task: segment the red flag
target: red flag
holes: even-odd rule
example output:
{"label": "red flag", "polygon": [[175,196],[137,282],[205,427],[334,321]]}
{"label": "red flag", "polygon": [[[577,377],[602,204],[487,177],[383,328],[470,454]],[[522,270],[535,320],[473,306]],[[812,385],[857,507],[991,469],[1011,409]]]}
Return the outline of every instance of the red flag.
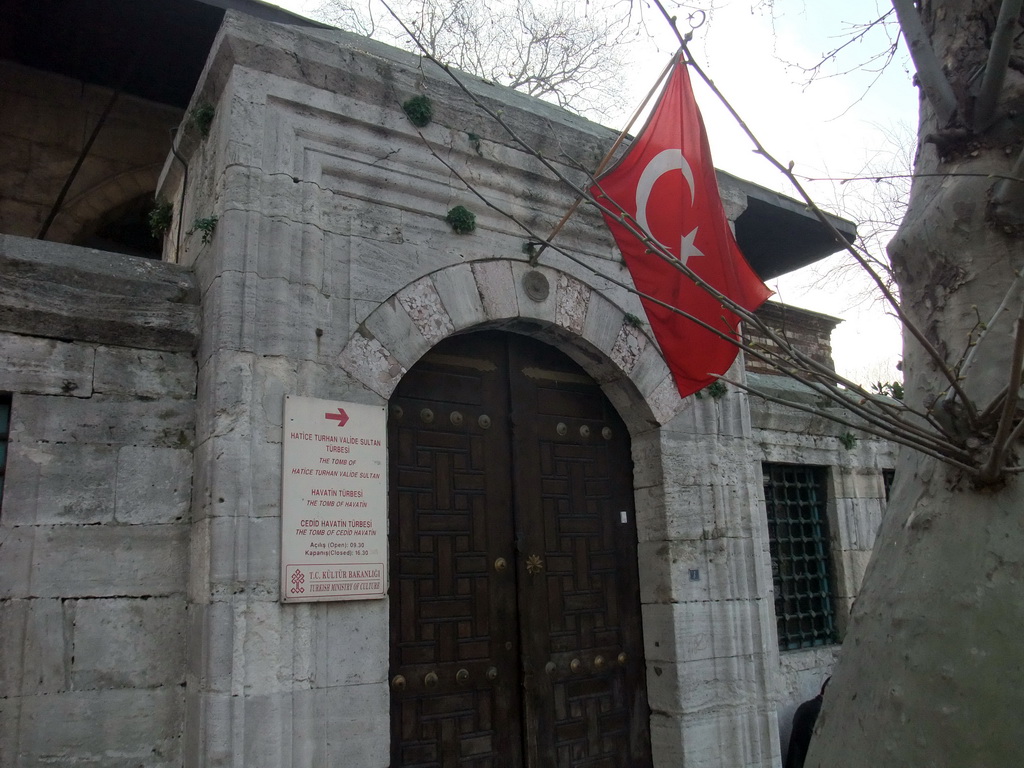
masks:
{"label": "red flag", "polygon": [[[604,217],[627,264],[637,290],[683,311],[738,340],[739,317],[651,250],[633,232],[641,230],[682,261],[711,286],[747,310],[755,310],[772,294],[748,265],[735,240],[724,213],[702,118],[695,102],[685,63],[681,56],[646,125],[622,157],[590,190],[605,210]],[[738,347],[698,324],[643,297],[644,308],[682,398],[700,390],[726,371],[737,356]],[[607,212],[618,213],[620,209],[636,222],[634,231],[615,220]]]}

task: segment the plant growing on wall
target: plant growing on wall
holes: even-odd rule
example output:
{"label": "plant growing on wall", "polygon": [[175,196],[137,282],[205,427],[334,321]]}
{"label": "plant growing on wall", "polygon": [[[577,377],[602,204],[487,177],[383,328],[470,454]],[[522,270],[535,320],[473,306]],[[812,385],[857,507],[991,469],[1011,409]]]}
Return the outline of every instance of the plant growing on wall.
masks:
{"label": "plant growing on wall", "polygon": [[156,239],[162,238],[169,228],[172,222],[173,214],[173,209],[171,203],[165,201],[161,201],[150,211],[147,217],[147,221],[151,235]]}
{"label": "plant growing on wall", "polygon": [[424,95],[419,95],[411,98],[404,102],[402,106],[405,113],[410,121],[417,127],[424,127],[430,123],[433,117],[432,103],[428,97]]}
{"label": "plant growing on wall", "polygon": [[447,214],[445,220],[451,227],[453,231],[459,234],[468,234],[475,230],[475,215],[465,207],[460,205],[450,209]]}
{"label": "plant growing on wall", "polygon": [[196,232],[200,233],[202,244],[209,244],[212,240],[218,221],[218,217],[214,215],[209,217],[195,219],[192,228],[186,233],[190,235]]}
{"label": "plant growing on wall", "polygon": [[204,138],[209,136],[210,131],[215,114],[215,108],[210,104],[205,102],[196,106],[192,111],[190,115],[190,119]]}

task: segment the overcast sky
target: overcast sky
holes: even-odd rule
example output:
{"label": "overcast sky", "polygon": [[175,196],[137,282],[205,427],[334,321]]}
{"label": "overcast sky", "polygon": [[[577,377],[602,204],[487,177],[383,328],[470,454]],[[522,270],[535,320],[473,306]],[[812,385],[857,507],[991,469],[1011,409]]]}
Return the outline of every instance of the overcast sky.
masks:
{"label": "overcast sky", "polygon": [[[812,65],[842,43],[851,25],[877,19],[892,6],[884,0],[844,0],[843,4],[810,0],[775,0],[775,14],[751,9],[752,0],[717,0],[718,7],[695,32],[690,51],[766,148],[784,163],[793,161],[798,175],[840,178],[862,174],[866,166],[895,151],[890,135],[916,129],[917,97],[903,52],[880,74],[863,70],[819,79],[807,86],[805,74],[784,62]],[[843,318],[833,337],[834,355],[840,372],[864,383],[898,378],[894,367],[900,356],[899,328],[880,308],[857,297],[856,277],[820,279],[831,268],[835,258],[771,283],[781,301]],[[749,141],[710,91],[693,77],[698,101],[706,123],[716,167],[792,196],[797,196],[779,172],[754,153]],[[627,84],[628,102],[634,105],[642,100],[675,49],[674,37],[656,16],[647,15],[656,39],[641,39],[632,60]],[[830,74],[850,68],[887,43],[884,34],[851,46],[850,54],[824,68]],[[856,219],[837,198],[850,188],[828,182],[809,185],[817,201],[834,212]],[[322,0],[277,0],[280,5],[313,18]],[[633,106],[625,114],[602,121],[620,130]]]}

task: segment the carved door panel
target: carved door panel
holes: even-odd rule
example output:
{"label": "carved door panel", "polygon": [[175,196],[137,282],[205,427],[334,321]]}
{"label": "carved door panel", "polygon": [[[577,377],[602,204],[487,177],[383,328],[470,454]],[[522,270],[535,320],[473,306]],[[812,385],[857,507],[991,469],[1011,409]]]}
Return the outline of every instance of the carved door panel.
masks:
{"label": "carved door panel", "polygon": [[598,387],[575,364],[550,347],[513,335],[482,333],[449,340],[435,348],[404,379],[392,399],[389,423],[390,471],[392,766],[410,768],[617,768],[649,766],[648,713],[643,673],[628,435]]}
{"label": "carved door panel", "polygon": [[530,491],[516,495],[520,620],[528,765],[549,768],[639,768],[650,765],[649,719],[644,672],[629,439],[624,425],[594,381],[558,350],[512,338],[509,343],[516,487]]}

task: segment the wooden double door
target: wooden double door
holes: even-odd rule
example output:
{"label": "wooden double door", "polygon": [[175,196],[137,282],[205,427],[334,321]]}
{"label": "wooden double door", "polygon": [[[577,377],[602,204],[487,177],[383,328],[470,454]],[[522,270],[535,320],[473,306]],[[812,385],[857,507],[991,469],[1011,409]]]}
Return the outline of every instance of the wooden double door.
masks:
{"label": "wooden double door", "polygon": [[600,389],[577,365],[554,348],[518,335],[488,332],[450,339],[435,348],[407,374],[392,398],[389,417],[390,485],[391,758],[393,768],[621,768],[650,766],[649,715],[646,694],[639,600],[629,433]]}

